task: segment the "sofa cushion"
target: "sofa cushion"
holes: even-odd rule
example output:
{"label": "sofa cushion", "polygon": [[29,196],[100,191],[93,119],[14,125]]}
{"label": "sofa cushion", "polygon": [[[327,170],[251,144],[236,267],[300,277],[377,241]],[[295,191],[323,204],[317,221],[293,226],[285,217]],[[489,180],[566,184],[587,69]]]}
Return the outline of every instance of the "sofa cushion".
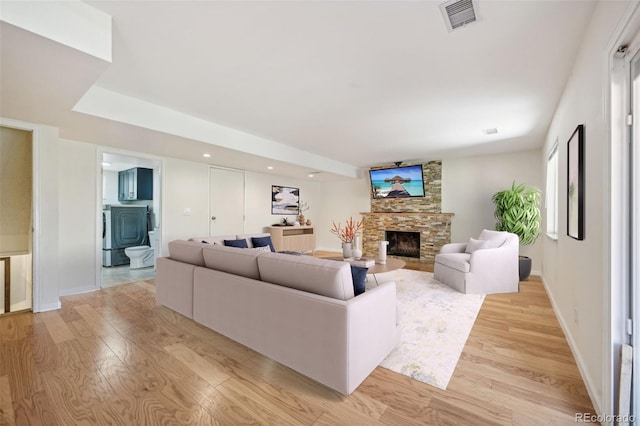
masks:
{"label": "sofa cushion", "polygon": [[447,253],[435,255],[435,262],[449,267],[465,273],[470,271],[470,263],[471,254],[467,253]]}
{"label": "sofa cushion", "polygon": [[190,238],[189,241],[195,241],[210,244],[224,245],[224,240],[231,240],[236,239],[236,235],[227,235],[223,236],[214,236],[198,237]]}
{"label": "sofa cushion", "polygon": [[245,239],[247,242],[249,248],[255,248],[256,246],[252,243],[252,238],[256,237],[257,238],[270,237],[270,233],[255,233],[251,234],[238,234],[235,239]]}
{"label": "sofa cushion", "polygon": [[288,287],[341,300],[348,300],[354,297],[353,281],[349,264],[345,262],[322,259],[309,256],[293,256],[280,253],[264,253],[257,258],[260,275],[263,281]]}
{"label": "sofa cushion", "polygon": [[234,247],[228,247],[217,245],[210,245],[203,248],[204,263],[207,268],[242,276],[249,278],[260,280],[260,274],[256,260],[260,255],[267,254],[256,250],[246,250]]}
{"label": "sofa cushion", "polygon": [[259,237],[253,237],[251,238],[252,244],[254,248],[262,247],[266,246],[270,248],[270,251],[274,252],[276,251],[273,245],[270,234],[269,236]]}
{"label": "sofa cushion", "polygon": [[199,266],[204,266],[205,264],[202,252],[203,248],[207,246],[207,245],[200,242],[194,241],[175,240],[168,243],[169,253],[169,257],[174,260]]}
{"label": "sofa cushion", "polygon": [[241,248],[248,248],[247,240],[245,239],[234,239],[230,240],[224,240],[224,246],[230,247]]}
{"label": "sofa cushion", "polygon": [[353,283],[354,291],[354,296],[357,296],[365,292],[365,286],[366,276],[369,268],[351,265],[351,271]]}

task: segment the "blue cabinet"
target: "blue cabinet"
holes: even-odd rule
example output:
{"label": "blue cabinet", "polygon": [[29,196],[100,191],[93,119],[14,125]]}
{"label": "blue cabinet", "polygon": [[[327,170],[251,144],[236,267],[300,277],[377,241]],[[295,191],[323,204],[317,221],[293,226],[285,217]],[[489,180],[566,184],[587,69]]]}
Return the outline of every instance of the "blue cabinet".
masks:
{"label": "blue cabinet", "polygon": [[118,200],[121,201],[146,200],[153,200],[153,170],[146,168],[133,168],[118,172]]}

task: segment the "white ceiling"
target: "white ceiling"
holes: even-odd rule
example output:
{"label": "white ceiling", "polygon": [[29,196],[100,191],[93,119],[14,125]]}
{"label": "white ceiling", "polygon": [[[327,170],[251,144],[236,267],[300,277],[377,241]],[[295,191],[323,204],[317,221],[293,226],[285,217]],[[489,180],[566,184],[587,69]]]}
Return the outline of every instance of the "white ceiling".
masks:
{"label": "white ceiling", "polygon": [[[111,63],[87,56],[2,22],[1,116],[59,126],[62,137],[139,151],[265,172],[267,164],[275,167],[274,173],[303,177],[310,171],[321,171],[328,178],[350,175],[350,170],[399,161],[428,160],[540,148],[595,5],[593,1],[477,1],[478,22],[448,33],[437,1],[204,1],[86,2],[112,17],[113,47]],[[121,110],[119,116],[100,114],[99,98],[89,96],[94,93],[106,93],[154,105],[215,127],[207,134],[172,132],[167,126],[144,126]],[[486,128],[498,128],[496,135],[484,135]],[[201,157],[204,151],[213,154],[209,161]]]}

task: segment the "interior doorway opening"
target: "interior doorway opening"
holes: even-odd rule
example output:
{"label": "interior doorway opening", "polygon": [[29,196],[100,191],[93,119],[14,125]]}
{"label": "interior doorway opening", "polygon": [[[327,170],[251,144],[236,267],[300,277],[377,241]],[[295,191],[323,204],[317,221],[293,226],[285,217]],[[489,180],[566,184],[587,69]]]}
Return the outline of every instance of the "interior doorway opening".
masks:
{"label": "interior doorway opening", "polygon": [[101,242],[98,256],[100,280],[102,288],[138,281],[151,280],[155,278],[155,260],[160,253],[161,229],[161,160],[142,156],[104,152],[101,156],[102,181],[100,218]]}
{"label": "interior doorway opening", "polygon": [[0,289],[0,315],[31,310],[33,306],[33,195],[33,131],[4,126],[0,126]]}

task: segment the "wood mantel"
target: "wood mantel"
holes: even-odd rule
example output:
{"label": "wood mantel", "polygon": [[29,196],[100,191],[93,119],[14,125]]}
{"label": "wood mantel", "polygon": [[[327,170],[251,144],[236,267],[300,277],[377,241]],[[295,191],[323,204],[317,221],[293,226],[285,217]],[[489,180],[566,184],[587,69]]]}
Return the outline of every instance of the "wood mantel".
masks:
{"label": "wood mantel", "polygon": [[419,212],[360,212],[361,215],[412,215],[435,216],[443,215],[447,216],[453,216],[456,214],[452,213],[439,213]]}

